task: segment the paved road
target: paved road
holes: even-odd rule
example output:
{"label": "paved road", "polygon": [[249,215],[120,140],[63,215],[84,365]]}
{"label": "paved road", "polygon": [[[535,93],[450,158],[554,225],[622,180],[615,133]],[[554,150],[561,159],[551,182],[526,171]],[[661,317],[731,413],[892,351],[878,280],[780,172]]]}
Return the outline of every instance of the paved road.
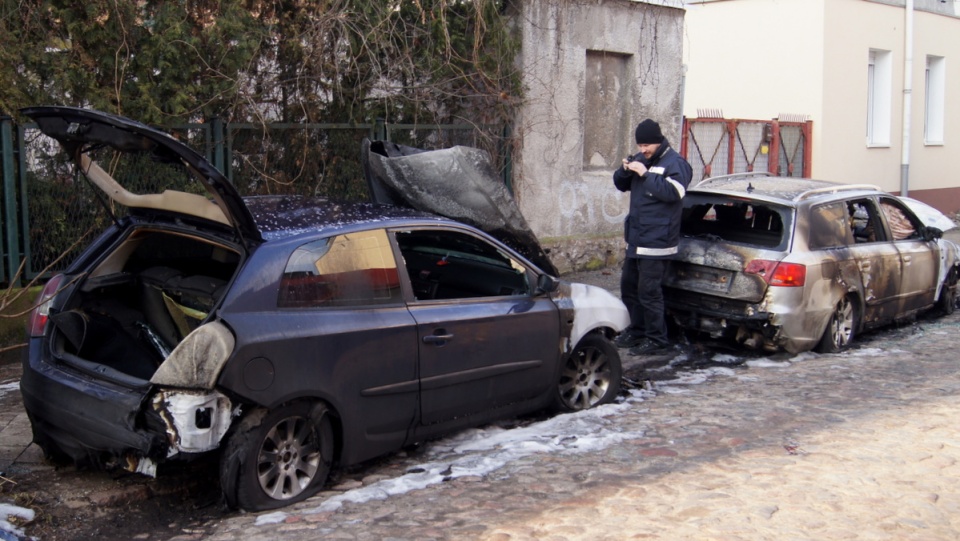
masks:
{"label": "paved road", "polygon": [[[840,355],[777,356],[740,363],[698,348],[672,360],[696,364],[677,380],[664,359],[627,358],[627,375],[640,384],[624,404],[608,413],[604,430],[615,430],[629,436],[598,451],[570,454],[552,452],[527,454],[483,475],[458,477],[406,493],[323,510],[327,500],[414,471],[427,459],[421,454],[395,455],[378,464],[343,474],[338,485],[306,502],[272,513],[226,515],[167,539],[254,540],[359,539],[596,540],[600,539],[711,540],[823,539],[902,540],[960,540],[960,388],[960,313],[863,336],[856,349]],[[712,358],[720,363],[696,365]],[[4,429],[2,445],[10,442]]]}
{"label": "paved road", "polygon": [[[329,491],[279,514],[240,515],[225,519],[204,535],[210,540],[309,539],[401,539],[568,540],[625,539],[696,540],[839,539],[951,540],[960,538],[960,400],[960,315],[868,335],[858,348],[846,354],[767,359],[713,371],[704,384],[653,383],[653,393],[610,418],[625,432],[644,434],[594,453],[529,455],[483,477],[461,478],[389,498],[350,505],[331,512],[317,512],[321,502],[337,493]],[[366,483],[400,475],[417,462],[410,456],[370,470]],[[656,374],[644,371],[643,360],[630,358],[630,374],[639,379]],[[686,375],[693,382],[703,371]]]}

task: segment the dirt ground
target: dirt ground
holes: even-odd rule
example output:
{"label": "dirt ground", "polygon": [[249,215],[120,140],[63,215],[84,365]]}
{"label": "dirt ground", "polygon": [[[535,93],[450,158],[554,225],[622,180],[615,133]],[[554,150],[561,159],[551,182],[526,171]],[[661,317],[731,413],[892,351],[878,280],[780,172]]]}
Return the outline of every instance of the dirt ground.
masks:
{"label": "dirt ground", "polygon": [[[5,467],[0,473],[0,501],[34,510],[37,516],[29,523],[11,521],[30,536],[43,541],[65,541],[97,539],[104,541],[168,539],[177,535],[192,532],[204,522],[225,515],[226,511],[219,500],[215,463],[198,463],[172,468],[156,479],[120,472],[78,471],[72,466],[58,466],[38,461],[38,463],[16,463]],[[19,362],[5,360],[0,366],[0,385],[19,380],[21,370]],[[9,392],[0,398],[0,412],[23,412],[18,392]],[[37,452],[34,446],[28,451]]]}

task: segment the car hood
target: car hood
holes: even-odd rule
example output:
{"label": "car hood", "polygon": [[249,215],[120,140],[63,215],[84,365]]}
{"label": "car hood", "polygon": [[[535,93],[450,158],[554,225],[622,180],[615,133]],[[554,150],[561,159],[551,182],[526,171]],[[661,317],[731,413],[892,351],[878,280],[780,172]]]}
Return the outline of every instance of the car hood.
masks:
{"label": "car hood", "polygon": [[473,226],[486,232],[512,248],[546,272],[555,276],[559,273],[525,220],[513,198],[495,170],[486,152],[475,148],[459,146],[438,150],[428,151],[384,141],[371,142],[365,138],[361,152],[364,171],[373,201],[435,213]]}
{"label": "car hood", "polygon": [[[239,194],[224,175],[194,150],[163,132],[132,120],[100,111],[64,106],[40,106],[21,109],[22,113],[34,120],[44,134],[58,141],[88,178],[112,200],[130,208],[156,209],[186,214],[232,226],[246,240],[259,240],[260,234],[253,218]],[[153,159],[163,162],[176,162],[184,165],[193,172],[194,176],[204,187],[211,199],[195,194],[171,190],[167,190],[160,194],[136,194],[128,191],[116,181],[88,155],[87,151],[104,146],[123,152],[149,153]]]}

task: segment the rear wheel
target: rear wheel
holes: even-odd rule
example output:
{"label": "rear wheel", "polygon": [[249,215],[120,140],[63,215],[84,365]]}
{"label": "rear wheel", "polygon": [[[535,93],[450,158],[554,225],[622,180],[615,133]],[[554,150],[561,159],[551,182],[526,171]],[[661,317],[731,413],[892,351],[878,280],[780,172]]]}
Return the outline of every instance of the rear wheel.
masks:
{"label": "rear wheel", "polygon": [[853,340],[858,322],[857,308],[848,295],[838,302],[824,332],[822,337],[816,348],[819,353],[834,353],[845,349]]}
{"label": "rear wheel", "polygon": [[221,487],[229,507],[253,511],[277,508],[306,499],[319,491],[326,481],[331,468],[334,445],[333,429],[328,409],[322,404],[306,402],[295,402],[273,410],[255,410],[244,419],[230,437],[221,460]]}
{"label": "rear wheel", "polygon": [[603,334],[593,333],[584,337],[561,369],[557,390],[555,409],[568,412],[587,409],[613,400],[619,392],[622,373],[621,360],[617,349]]}

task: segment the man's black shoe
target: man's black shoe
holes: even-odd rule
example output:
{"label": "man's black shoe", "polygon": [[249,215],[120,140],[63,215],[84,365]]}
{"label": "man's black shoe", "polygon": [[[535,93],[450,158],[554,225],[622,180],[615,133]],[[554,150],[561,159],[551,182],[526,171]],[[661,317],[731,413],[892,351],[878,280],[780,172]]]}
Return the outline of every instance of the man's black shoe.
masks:
{"label": "man's black shoe", "polygon": [[619,348],[630,348],[636,346],[646,339],[642,335],[626,331],[618,336],[614,341],[616,346]]}
{"label": "man's black shoe", "polygon": [[646,338],[629,350],[630,354],[639,356],[664,354],[669,353],[672,348],[669,344],[661,343]]}

